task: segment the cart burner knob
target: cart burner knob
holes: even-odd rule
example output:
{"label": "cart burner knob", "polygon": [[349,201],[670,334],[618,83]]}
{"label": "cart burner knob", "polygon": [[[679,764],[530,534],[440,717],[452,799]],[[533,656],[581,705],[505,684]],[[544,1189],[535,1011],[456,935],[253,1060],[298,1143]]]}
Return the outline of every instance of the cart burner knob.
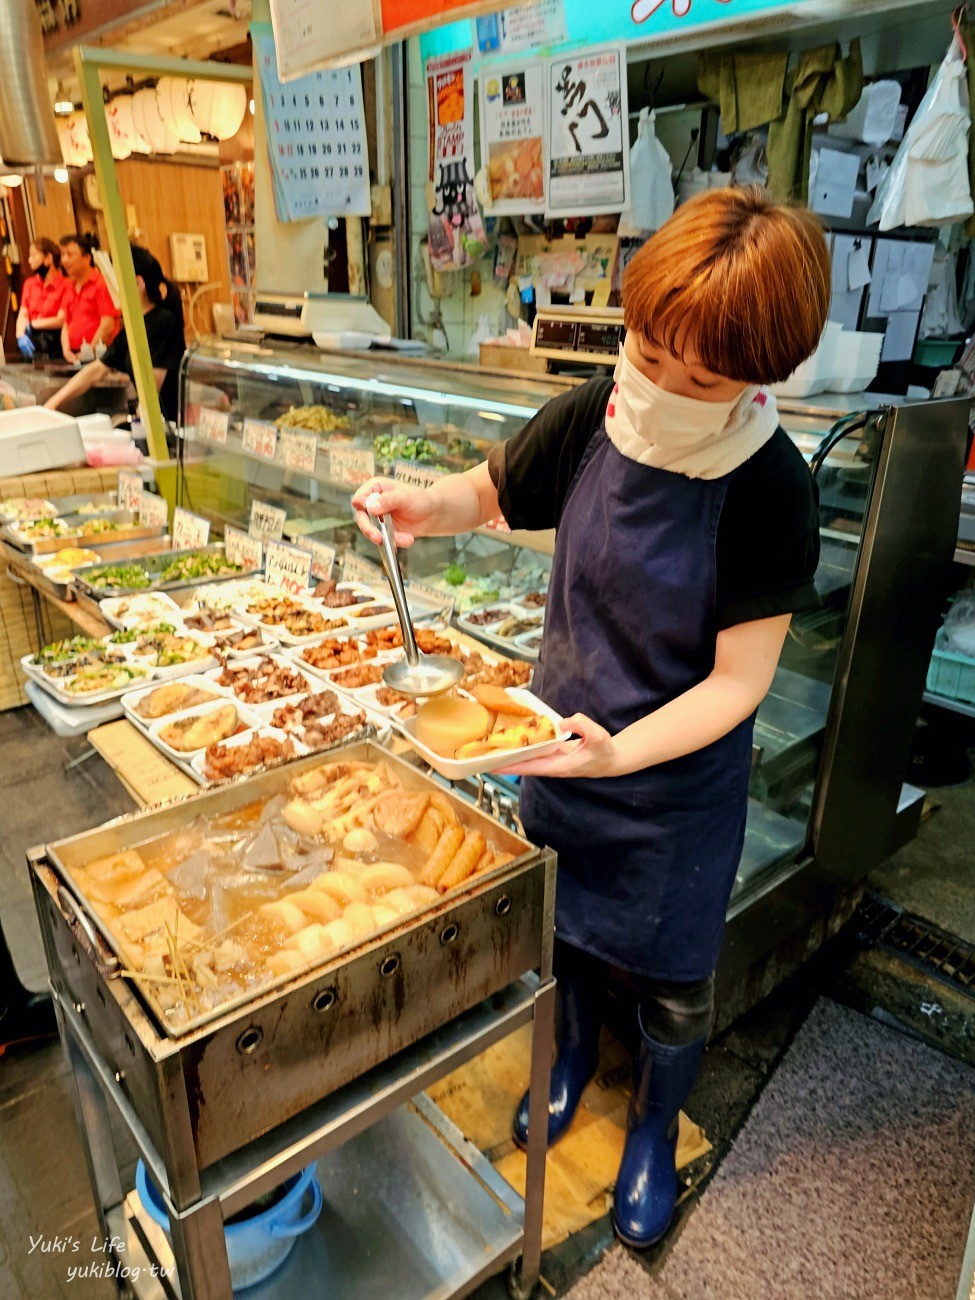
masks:
{"label": "cart burner knob", "polygon": [[236,1041],[236,1048],[240,1054],[252,1054],[257,1048],[263,1039],[263,1031],[260,1026],[252,1025],[243,1031]]}

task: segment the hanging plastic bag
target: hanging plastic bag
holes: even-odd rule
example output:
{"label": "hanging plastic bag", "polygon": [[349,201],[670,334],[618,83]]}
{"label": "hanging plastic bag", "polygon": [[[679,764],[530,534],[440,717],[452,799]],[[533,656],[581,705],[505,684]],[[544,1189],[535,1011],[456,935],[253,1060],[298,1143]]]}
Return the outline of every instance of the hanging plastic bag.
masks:
{"label": "hanging plastic bag", "polygon": [[671,159],[655,133],[655,113],[644,107],[639,116],[636,140],[630,151],[631,200],[629,208],[621,214],[618,231],[619,236],[635,236],[646,231],[655,231],[673,214],[674,198]]}
{"label": "hanging plastic bag", "polygon": [[903,225],[911,226],[948,224],[965,218],[974,211],[968,173],[968,134],[970,123],[964,59],[957,41],[953,41],[904,138],[889,171],[879,186],[867,219],[868,223],[878,222],[882,232]]}

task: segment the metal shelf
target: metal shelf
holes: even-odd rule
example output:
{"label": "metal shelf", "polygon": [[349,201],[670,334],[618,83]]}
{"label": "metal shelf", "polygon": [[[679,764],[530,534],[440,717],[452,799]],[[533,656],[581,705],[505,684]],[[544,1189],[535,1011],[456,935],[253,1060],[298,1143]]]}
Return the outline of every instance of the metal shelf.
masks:
{"label": "metal shelf", "polygon": [[[317,1174],[325,1205],[315,1226],[299,1239],[286,1260],[269,1278],[246,1289],[247,1300],[282,1300],[286,1297],[318,1295],[324,1286],[331,1300],[358,1300],[362,1297],[389,1295],[401,1300],[419,1300],[430,1295],[464,1295],[517,1256],[522,1241],[524,1201],[427,1098],[422,1095],[319,1160]],[[174,1254],[166,1234],[146,1213],[135,1190],[113,1215],[116,1234],[128,1244],[123,1258],[140,1268],[138,1280],[130,1283],[138,1300],[162,1300],[159,1272],[164,1272],[170,1285],[177,1286]]]}
{"label": "metal shelf", "polygon": [[940,695],[926,690],[923,695],[924,702],[971,718],[975,718],[975,704],[971,704]]}

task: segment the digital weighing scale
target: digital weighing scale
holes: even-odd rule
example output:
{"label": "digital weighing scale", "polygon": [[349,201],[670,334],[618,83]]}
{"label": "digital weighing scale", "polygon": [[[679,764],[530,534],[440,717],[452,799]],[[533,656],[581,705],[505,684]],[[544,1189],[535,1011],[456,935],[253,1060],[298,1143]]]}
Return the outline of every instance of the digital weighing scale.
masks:
{"label": "digital weighing scale", "polygon": [[372,306],[366,297],[335,293],[306,292],[302,295],[267,292],[258,290],[255,301],[253,329],[267,335],[282,336],[299,340],[313,339],[318,348],[367,349],[373,343],[388,345],[391,339],[390,327]]}
{"label": "digital weighing scale", "polygon": [[538,309],[535,319],[530,350],[532,354],[555,361],[615,366],[625,331],[622,308],[546,307]]}

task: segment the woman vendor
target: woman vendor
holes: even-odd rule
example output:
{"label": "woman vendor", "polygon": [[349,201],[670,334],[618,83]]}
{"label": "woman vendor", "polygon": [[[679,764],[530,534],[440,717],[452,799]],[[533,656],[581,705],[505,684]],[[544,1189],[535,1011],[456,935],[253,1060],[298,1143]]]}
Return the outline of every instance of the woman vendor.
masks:
{"label": "woman vendor", "polygon": [[38,354],[45,359],[58,360],[62,358],[61,333],[65,320],[65,299],[70,285],[61,272],[61,251],[58,244],[46,237],[38,237],[29,245],[28,260],[32,273],[24,282],[20,309],[16,323],[16,335],[18,348],[26,360],[32,360]]}
{"label": "woman vendor", "polygon": [[[785,379],[816,347],[827,316],[831,278],[826,240],[813,214],[774,203],[759,189],[722,189],[683,204],[632,260],[622,281],[626,336],[613,379],[594,379],[548,403],[515,438],[493,448],[486,463],[423,491],[377,479],[352,498],[361,530],[377,542],[364,508],[391,516],[399,543],[468,531],[502,514],[512,528],[557,529],[543,640],[532,690],[563,715],[575,737],[554,754],[510,769],[522,774],[521,815],[527,836],[558,851],[556,912],[557,1052],[551,1079],[547,1140],[563,1136],[596,1065],[608,967],[622,968],[639,983],[639,1043],[626,1144],[615,1188],[614,1226],[625,1243],[644,1248],[659,1240],[671,1222],[677,1191],[675,1160],[678,1115],[697,1074],[712,1012],[712,982],[743,842],[755,711],[770,686],[792,613],[815,606],[818,524],[815,485],[800,454],[778,423],[775,400],[763,385]],[[515,1139],[527,1141],[527,1096],[514,1116]]]}

